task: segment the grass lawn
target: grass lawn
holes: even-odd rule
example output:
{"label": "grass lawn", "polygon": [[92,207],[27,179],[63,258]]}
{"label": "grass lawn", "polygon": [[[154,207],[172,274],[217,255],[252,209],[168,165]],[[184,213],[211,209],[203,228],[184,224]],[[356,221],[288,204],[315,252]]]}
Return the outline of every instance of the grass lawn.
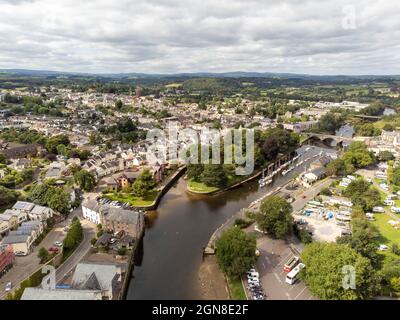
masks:
{"label": "grass lawn", "polygon": [[[188,189],[191,191],[201,193],[209,193],[214,192],[220,190],[220,188],[209,186],[203,183],[194,181],[189,179],[188,184]],[[244,179],[244,176],[238,176],[234,175],[232,176],[228,176],[228,180],[227,187],[228,187]]]}
{"label": "grass lawn", "polygon": [[158,193],[155,189],[154,191],[149,192],[146,196],[142,198],[133,196],[134,195],[120,192],[109,194],[105,194],[104,197],[109,199],[113,201],[118,201],[127,203],[132,206],[137,206],[141,207],[150,206],[155,200]]}
{"label": "grass lawn", "polygon": [[400,230],[397,230],[388,223],[389,220],[394,220],[391,217],[383,213],[379,213],[381,214],[375,214],[374,216],[376,220],[372,222],[375,226],[379,229],[380,235],[378,240],[380,244],[385,244],[390,246],[391,244],[396,243],[400,245]]}
{"label": "grass lawn", "polygon": [[192,191],[200,193],[209,193],[220,190],[216,187],[210,187],[200,182],[196,182],[192,180],[189,180],[188,183],[188,187],[190,191]]}
{"label": "grass lawn", "polygon": [[233,300],[247,300],[246,297],[246,296],[242,283],[240,279],[234,279],[227,277],[227,280],[232,301]]}

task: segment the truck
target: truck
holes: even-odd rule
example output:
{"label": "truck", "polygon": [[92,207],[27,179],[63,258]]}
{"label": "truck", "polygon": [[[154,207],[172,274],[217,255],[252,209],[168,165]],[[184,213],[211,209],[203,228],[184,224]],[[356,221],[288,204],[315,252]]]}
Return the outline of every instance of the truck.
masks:
{"label": "truck", "polygon": [[284,272],[289,273],[299,262],[300,258],[297,256],[292,255],[286,262],[284,265],[283,270]]}
{"label": "truck", "polygon": [[289,272],[286,276],[285,282],[291,285],[293,285],[296,281],[300,272],[305,266],[303,263],[299,263],[293,270]]}

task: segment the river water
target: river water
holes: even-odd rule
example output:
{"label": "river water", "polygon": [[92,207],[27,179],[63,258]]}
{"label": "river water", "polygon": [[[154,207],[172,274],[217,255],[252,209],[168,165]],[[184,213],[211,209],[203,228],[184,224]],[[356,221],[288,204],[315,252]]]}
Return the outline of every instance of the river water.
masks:
{"label": "river water", "polygon": [[[198,290],[197,279],[198,270],[202,260],[202,250],[207,244],[213,232],[231,216],[265,194],[288,181],[293,173],[277,177],[269,187],[259,188],[257,181],[249,182],[238,188],[214,197],[191,195],[186,192],[186,180],[180,179],[177,183],[163,198],[156,212],[150,214],[141,250],[139,265],[135,266],[127,295],[127,300],[138,299],[196,299],[200,298]],[[315,147],[307,150],[305,157],[309,157],[319,152],[320,148]],[[300,172],[304,171],[305,165],[297,167],[294,171]],[[309,159],[308,164],[313,161],[318,158]],[[301,151],[305,151],[305,147],[302,147]],[[331,154],[332,150],[326,149]]]}

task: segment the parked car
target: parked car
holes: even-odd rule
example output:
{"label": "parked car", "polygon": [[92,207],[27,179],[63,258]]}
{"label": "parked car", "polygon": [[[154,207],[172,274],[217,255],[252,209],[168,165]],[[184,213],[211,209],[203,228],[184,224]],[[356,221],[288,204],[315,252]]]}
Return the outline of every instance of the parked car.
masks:
{"label": "parked car", "polygon": [[59,241],[55,241],[54,244],[54,245],[58,247],[62,247],[63,245],[63,243]]}
{"label": "parked car", "polygon": [[11,282],[7,282],[6,286],[5,287],[5,292],[7,292],[11,291],[12,287],[12,283]]}
{"label": "parked car", "polygon": [[53,246],[49,248],[49,251],[53,253],[58,253],[59,252],[59,248],[57,246]]}
{"label": "parked car", "polygon": [[19,251],[15,252],[15,255],[18,256],[24,256],[28,255],[24,252],[22,251]]}

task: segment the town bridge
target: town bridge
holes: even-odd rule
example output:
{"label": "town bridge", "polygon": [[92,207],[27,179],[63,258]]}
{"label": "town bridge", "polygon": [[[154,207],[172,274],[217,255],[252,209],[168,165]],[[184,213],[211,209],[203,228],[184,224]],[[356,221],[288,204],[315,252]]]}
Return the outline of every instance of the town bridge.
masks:
{"label": "town bridge", "polygon": [[325,134],[312,133],[303,141],[303,145],[313,141],[316,142],[320,141],[321,142],[325,145],[327,146],[331,146],[342,147],[344,142],[348,144],[349,144],[355,140],[352,138],[340,136]]}

